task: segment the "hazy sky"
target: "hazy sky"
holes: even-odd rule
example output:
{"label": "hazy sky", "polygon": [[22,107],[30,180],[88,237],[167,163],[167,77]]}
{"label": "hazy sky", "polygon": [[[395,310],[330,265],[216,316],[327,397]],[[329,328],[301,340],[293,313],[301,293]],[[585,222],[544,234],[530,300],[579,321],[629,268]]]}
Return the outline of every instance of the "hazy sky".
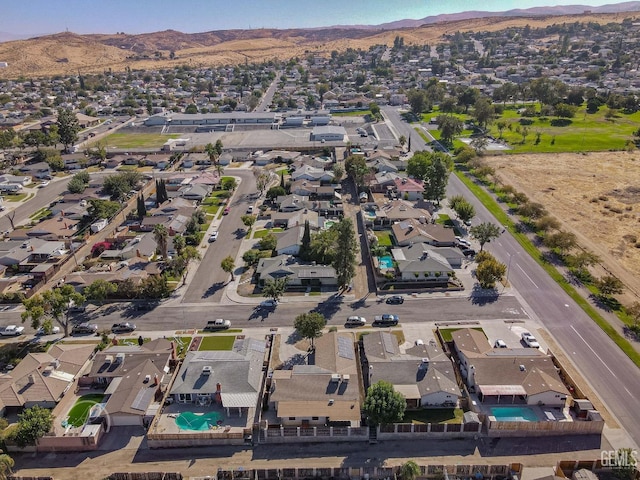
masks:
{"label": "hazy sky", "polygon": [[579,4],[592,6],[619,2],[615,0],[488,0],[480,1],[458,0],[225,0],[3,0],[0,18],[0,31],[18,35],[53,33],[67,30],[77,33],[138,33],[172,29],[188,33],[228,29],[316,27],[343,24],[377,24],[404,19],[418,19],[443,13],[454,13],[472,10],[497,11],[538,6]]}

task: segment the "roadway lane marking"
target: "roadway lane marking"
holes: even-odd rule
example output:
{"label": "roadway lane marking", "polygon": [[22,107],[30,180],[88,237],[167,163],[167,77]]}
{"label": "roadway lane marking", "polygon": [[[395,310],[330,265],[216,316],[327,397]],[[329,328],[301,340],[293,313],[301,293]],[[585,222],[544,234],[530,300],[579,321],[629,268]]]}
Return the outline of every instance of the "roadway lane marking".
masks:
{"label": "roadway lane marking", "polygon": [[[575,332],[578,337],[584,342],[594,355],[604,366],[611,374],[613,377],[618,378],[615,373],[611,370],[598,354],[595,351],[586,341],[583,337],[576,329],[573,325],[571,325],[571,329]],[[624,387],[630,395],[632,394]]]}
{"label": "roadway lane marking", "polygon": [[522,268],[519,264],[516,263],[516,265],[528,279],[536,288],[540,288],[537,285],[531,278]]}

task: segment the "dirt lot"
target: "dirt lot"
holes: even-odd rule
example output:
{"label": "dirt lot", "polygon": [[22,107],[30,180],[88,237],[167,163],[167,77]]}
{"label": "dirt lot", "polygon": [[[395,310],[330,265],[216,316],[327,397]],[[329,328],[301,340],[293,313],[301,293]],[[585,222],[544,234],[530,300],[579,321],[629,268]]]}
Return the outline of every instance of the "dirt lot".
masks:
{"label": "dirt lot", "polygon": [[640,296],[640,153],[604,152],[584,154],[522,155],[487,157],[488,163],[496,169],[496,174],[503,183],[514,186],[517,190],[525,193],[532,200],[543,204],[549,212],[561,221],[564,229],[572,231],[576,234],[580,245],[600,256],[604,267],[623,281],[629,290],[622,303],[637,301]]}

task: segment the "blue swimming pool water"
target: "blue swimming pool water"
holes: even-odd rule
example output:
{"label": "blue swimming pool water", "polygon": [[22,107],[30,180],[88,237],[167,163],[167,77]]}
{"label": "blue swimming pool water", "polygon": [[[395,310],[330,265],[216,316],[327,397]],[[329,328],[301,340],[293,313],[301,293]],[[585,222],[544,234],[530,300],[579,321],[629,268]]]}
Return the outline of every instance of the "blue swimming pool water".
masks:
{"label": "blue swimming pool water", "polygon": [[190,412],[182,412],[175,420],[177,425],[180,429],[185,430],[202,431],[209,430],[211,426],[219,425],[217,424],[223,419],[218,412],[212,412],[204,414],[197,414]]}
{"label": "blue swimming pool water", "polygon": [[388,269],[393,268],[393,260],[391,256],[384,256],[382,257],[378,257],[379,265],[380,265],[380,269]]}
{"label": "blue swimming pool water", "polygon": [[533,410],[527,407],[491,407],[491,414],[499,421],[533,422],[538,421],[538,417]]}

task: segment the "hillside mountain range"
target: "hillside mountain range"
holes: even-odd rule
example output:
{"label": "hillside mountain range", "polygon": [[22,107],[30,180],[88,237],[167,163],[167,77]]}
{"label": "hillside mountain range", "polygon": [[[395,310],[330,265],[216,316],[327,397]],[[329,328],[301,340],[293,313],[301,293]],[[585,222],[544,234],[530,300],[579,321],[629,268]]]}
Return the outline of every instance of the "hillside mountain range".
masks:
{"label": "hillside mountain range", "polygon": [[443,40],[443,35],[452,34],[458,31],[493,31],[528,25],[534,28],[544,27],[548,25],[581,21],[601,23],[620,22],[625,18],[640,18],[640,0],[599,7],[573,6],[545,7],[496,13],[477,11],[429,17],[419,20],[406,20],[374,26],[340,26],[304,29],[276,29],[222,30],[199,33],[184,33],[173,30],[140,34],[78,34],[67,32],[0,43],[0,62],[8,62],[8,67],[0,69],[0,78],[32,77],[101,72],[107,70],[122,71],[128,68],[153,70],[186,64],[193,67],[229,65],[266,61],[274,59],[286,60],[295,56],[316,55],[329,55],[334,50],[343,51],[348,48],[367,49],[373,45],[392,45],[396,36],[403,37],[405,44],[432,45]]}

